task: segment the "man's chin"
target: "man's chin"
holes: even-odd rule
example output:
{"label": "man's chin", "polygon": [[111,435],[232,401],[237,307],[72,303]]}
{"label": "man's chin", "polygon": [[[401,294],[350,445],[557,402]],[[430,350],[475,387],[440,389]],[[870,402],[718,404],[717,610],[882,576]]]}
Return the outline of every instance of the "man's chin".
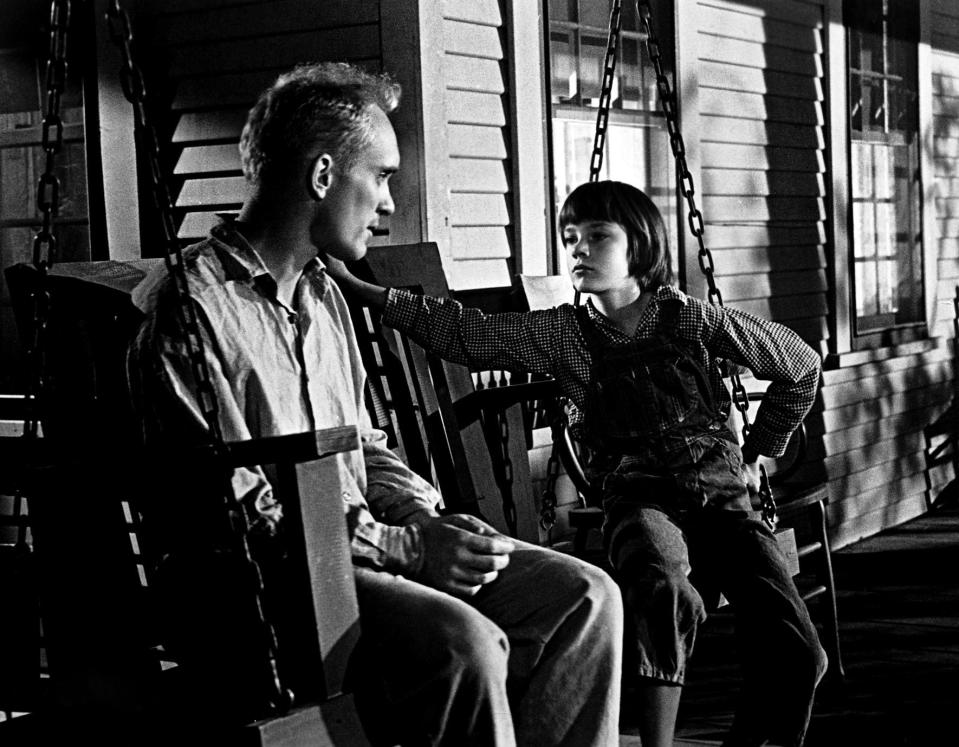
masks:
{"label": "man's chin", "polygon": [[353,262],[363,258],[366,254],[368,249],[365,243],[361,243],[354,246],[346,247],[338,247],[327,251],[328,255],[345,263]]}

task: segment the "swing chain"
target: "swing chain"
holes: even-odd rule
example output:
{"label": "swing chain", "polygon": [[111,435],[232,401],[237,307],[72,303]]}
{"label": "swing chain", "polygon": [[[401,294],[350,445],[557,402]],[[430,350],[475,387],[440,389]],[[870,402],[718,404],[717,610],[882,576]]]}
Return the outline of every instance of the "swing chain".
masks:
{"label": "swing chain", "polygon": [[[510,435],[510,426],[506,412],[498,409],[495,416],[497,425],[501,463],[497,476],[497,480],[501,495],[504,519],[512,536],[517,536],[517,512],[513,495],[514,469],[509,449]],[[490,370],[489,387],[508,386],[509,382],[506,377],[505,371],[501,371],[500,379],[497,383],[495,372]]]}
{"label": "swing chain", "polygon": [[[48,270],[56,260],[57,239],[53,233],[53,220],[59,213],[59,180],[56,174],[56,157],[63,147],[63,123],[61,113],[62,94],[66,85],[67,71],[67,38],[71,12],[71,0],[51,0],[49,21],[50,35],[47,66],[45,76],[46,101],[41,126],[41,147],[45,154],[45,168],[38,181],[35,206],[42,217],[40,229],[35,233],[32,250],[32,263],[38,274],[37,289],[32,292],[31,344],[26,352],[27,370],[26,412],[22,437],[33,441],[39,434],[39,408],[46,387],[45,368],[45,349],[51,297],[47,285]],[[27,537],[28,523],[23,491],[19,487],[14,491],[12,513],[16,520],[17,537],[15,546],[20,553],[30,553]]]}
{"label": "swing chain", "polygon": [[[687,203],[689,228],[698,245],[698,262],[708,287],[708,299],[714,305],[722,307],[724,303],[722,295],[715,281],[715,269],[713,257],[706,245],[704,237],[705,230],[703,216],[696,203],[694,180],[687,163],[685,146],[679,125],[675,104],[675,96],[665,71],[658,40],[652,28],[652,13],[649,0],[636,0],[637,13],[643,28],[647,53],[654,67],[660,102],[672,151],[675,159],[680,190]],[[734,365],[729,372],[732,385],[732,400],[741,417],[743,435],[748,435],[750,429],[748,396],[737,369]],[[777,520],[776,508],[765,467],[760,464],[760,497],[762,518],[772,529]]]}
{"label": "swing chain", "polygon": [[503,503],[504,516],[507,526],[515,537],[517,532],[517,513],[512,491],[514,478],[513,473],[513,466],[509,451],[510,428],[506,412],[499,412],[497,416],[500,429],[500,443],[503,461],[500,485]]}
{"label": "swing chain", "polygon": [[[118,0],[111,0],[105,12],[110,38],[120,49],[122,55],[121,86],[126,98],[133,105],[135,130],[139,143],[146,151],[149,164],[154,205],[161,220],[165,248],[164,259],[174,288],[179,322],[184,333],[199,406],[209,431],[216,456],[222,459],[226,454],[226,447],[218,415],[219,409],[205,354],[198,316],[191,297],[174,215],[174,205],[163,173],[161,149],[155,128],[150,123],[146,85],[142,71],[136,62],[133,33],[129,15]],[[293,695],[280,681],[277,660],[277,641],[274,628],[266,618],[262,604],[263,580],[260,566],[252,556],[249,543],[250,522],[244,507],[235,497],[231,483],[232,469],[224,468],[221,475],[227,526],[240,559],[249,573],[250,584],[254,592],[256,623],[262,630],[267,649],[265,662],[270,676],[269,708],[275,712],[284,712],[292,705]]]}
{"label": "swing chain", "polygon": [[31,439],[38,437],[39,427],[38,403],[42,401],[42,393],[46,386],[45,373],[45,345],[50,306],[50,296],[47,286],[48,270],[56,261],[57,239],[53,232],[53,222],[60,209],[60,183],[56,171],[56,158],[63,146],[63,123],[61,113],[61,104],[67,76],[67,35],[71,13],[71,0],[51,0],[49,21],[50,29],[49,53],[45,77],[46,98],[44,114],[41,125],[42,149],[45,154],[45,168],[38,181],[36,196],[36,208],[41,217],[41,226],[34,236],[32,252],[32,263],[39,276],[36,290],[32,293],[32,333],[29,348],[26,352],[28,375],[26,398],[28,412],[24,422],[24,437]]}
{"label": "swing chain", "polygon": [[558,480],[560,463],[558,452],[558,446],[561,436],[558,428],[553,428],[553,443],[547,463],[545,488],[542,495],[540,518],[540,525],[547,534],[547,545],[551,537],[552,529],[556,521],[556,510],[557,504],[556,485]]}
{"label": "swing chain", "polygon": [[609,112],[611,105],[611,95],[615,72],[616,54],[620,36],[622,0],[613,0],[610,13],[609,32],[604,61],[603,74],[595,132],[593,150],[591,155],[589,181],[594,182],[599,180],[604,154]]}

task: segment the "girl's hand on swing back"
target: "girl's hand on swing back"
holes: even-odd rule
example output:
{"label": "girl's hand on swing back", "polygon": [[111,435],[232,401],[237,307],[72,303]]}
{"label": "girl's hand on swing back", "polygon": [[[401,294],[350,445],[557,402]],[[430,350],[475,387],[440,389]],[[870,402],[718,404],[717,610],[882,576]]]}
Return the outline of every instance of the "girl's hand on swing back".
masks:
{"label": "girl's hand on swing back", "polygon": [[361,301],[375,309],[382,309],[386,304],[387,288],[367,282],[356,277],[342,261],[327,254],[320,257],[326,267],[327,272],[336,282],[342,290],[355,294]]}

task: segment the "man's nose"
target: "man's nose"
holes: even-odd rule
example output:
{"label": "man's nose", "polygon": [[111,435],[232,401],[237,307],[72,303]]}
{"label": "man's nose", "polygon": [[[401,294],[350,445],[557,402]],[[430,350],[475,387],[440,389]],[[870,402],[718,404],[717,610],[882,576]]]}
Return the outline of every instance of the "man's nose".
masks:
{"label": "man's nose", "polygon": [[388,216],[393,214],[395,210],[395,205],[393,199],[389,190],[387,190],[384,198],[380,203],[377,210],[379,214]]}

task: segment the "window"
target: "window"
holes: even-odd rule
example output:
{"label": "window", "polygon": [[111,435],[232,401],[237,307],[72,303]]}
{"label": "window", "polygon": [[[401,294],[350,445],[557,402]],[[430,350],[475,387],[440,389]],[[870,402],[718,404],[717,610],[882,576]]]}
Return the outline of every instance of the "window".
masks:
{"label": "window", "polygon": [[[549,0],[549,57],[553,198],[554,217],[568,193],[579,184],[588,180],[607,44],[610,7],[609,0]],[[645,191],[662,211],[670,231],[675,262],[676,228],[670,217],[676,215],[675,169],[664,119],[659,106],[655,71],[646,53],[641,23],[636,14],[635,3],[623,2],[622,28],[613,84],[601,178],[628,182]],[[672,76],[674,39],[672,1],[659,0],[652,3],[653,22],[667,74]]]}
{"label": "window", "polygon": [[916,5],[912,0],[845,0],[844,9],[848,51],[851,212],[850,235],[854,329],[854,347],[903,341],[924,327],[924,285],[920,226],[922,195],[920,173],[917,52],[918,24]]}

